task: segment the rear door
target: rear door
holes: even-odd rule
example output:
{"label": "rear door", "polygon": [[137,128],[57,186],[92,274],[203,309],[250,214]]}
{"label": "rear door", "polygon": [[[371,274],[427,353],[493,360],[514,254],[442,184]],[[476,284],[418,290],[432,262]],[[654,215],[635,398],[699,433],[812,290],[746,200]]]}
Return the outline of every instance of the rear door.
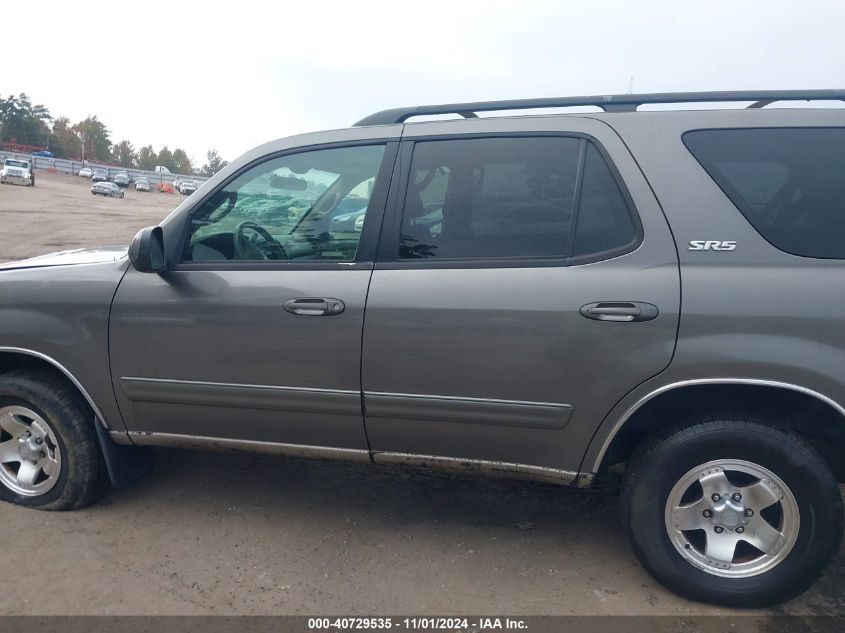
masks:
{"label": "rear door", "polygon": [[678,322],[680,287],[676,249],[663,214],[635,162],[615,132],[598,120],[572,117],[532,118],[407,124],[399,159],[403,176],[391,199],[368,296],[364,335],[362,372],[366,426],[371,449],[377,453],[477,459],[577,471],[584,451],[602,418],[624,394],[668,366],[673,352]]}

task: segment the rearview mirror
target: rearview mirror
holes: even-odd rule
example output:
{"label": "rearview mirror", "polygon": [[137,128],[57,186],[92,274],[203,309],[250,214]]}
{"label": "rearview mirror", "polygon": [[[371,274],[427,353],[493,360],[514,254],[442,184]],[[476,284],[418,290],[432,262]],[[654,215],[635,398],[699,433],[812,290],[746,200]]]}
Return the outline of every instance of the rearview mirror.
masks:
{"label": "rearview mirror", "polygon": [[138,232],[129,245],[128,255],[131,263],[137,271],[145,273],[161,273],[166,271],[166,265],[163,241],[163,233],[160,226],[145,228]]}
{"label": "rearview mirror", "polygon": [[307,181],[297,178],[289,176],[281,176],[273,174],[270,179],[269,183],[271,187],[279,189],[294,190],[298,191],[307,190],[308,186]]}

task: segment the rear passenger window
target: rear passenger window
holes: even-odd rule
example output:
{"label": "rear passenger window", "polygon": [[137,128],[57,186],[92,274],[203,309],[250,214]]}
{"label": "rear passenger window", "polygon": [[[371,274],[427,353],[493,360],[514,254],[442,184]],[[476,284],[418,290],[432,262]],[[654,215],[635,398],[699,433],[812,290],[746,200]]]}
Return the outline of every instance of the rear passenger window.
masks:
{"label": "rear passenger window", "polygon": [[689,150],[738,209],[762,236],[776,247],[794,255],[819,258],[845,259],[845,128],[763,128],[753,129],[704,130],[685,133],[683,140]]}
{"label": "rear passenger window", "polygon": [[517,258],[523,257],[562,258],[603,254],[634,246],[638,237],[637,227],[616,181],[598,150],[585,140],[566,137],[532,138],[497,138],[420,142],[415,145],[402,221],[399,254],[401,259],[439,258],[456,259]]}

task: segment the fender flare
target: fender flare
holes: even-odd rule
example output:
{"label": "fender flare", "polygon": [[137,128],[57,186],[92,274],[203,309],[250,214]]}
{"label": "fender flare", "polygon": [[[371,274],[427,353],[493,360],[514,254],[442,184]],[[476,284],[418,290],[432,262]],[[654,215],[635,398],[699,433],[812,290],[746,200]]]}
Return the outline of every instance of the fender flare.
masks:
{"label": "fender flare", "polygon": [[[730,377],[710,378],[690,379],[669,383],[652,390],[643,396],[639,398],[622,413],[613,424],[602,440],[597,435],[593,438],[586,452],[584,462],[587,463],[595,444],[602,441],[595,456],[590,462],[590,468],[585,472],[592,473],[597,473],[610,446],[617,435],[633,415],[641,408],[656,397],[673,390],[689,386],[708,385],[749,385],[771,387],[796,391],[815,398],[831,407],[845,418],[845,408],[831,398],[821,393],[803,386],[780,381],[761,379]],[[602,425],[608,421],[606,417]]]}
{"label": "fender flare", "polygon": [[0,353],[7,352],[30,356],[37,358],[48,363],[63,373],[81,393],[94,412],[97,420],[105,429],[109,428],[103,415],[85,388],[67,368],[53,358],[47,355],[37,351],[24,348],[0,346]]}

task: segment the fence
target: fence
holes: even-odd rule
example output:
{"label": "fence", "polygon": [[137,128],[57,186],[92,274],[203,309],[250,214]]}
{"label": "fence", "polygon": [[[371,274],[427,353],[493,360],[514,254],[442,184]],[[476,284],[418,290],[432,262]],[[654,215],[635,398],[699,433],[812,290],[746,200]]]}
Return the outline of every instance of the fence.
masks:
{"label": "fence", "polygon": [[0,161],[6,158],[16,158],[31,161],[36,170],[52,171],[76,175],[83,166],[93,169],[100,169],[111,175],[119,171],[126,171],[133,180],[139,177],[145,177],[152,183],[165,183],[172,184],[175,180],[189,178],[198,183],[205,182],[209,178],[200,176],[173,174],[163,174],[156,172],[131,168],[116,167],[111,165],[103,165],[86,160],[84,166],[81,161],[75,161],[66,159],[37,156],[0,151]]}

